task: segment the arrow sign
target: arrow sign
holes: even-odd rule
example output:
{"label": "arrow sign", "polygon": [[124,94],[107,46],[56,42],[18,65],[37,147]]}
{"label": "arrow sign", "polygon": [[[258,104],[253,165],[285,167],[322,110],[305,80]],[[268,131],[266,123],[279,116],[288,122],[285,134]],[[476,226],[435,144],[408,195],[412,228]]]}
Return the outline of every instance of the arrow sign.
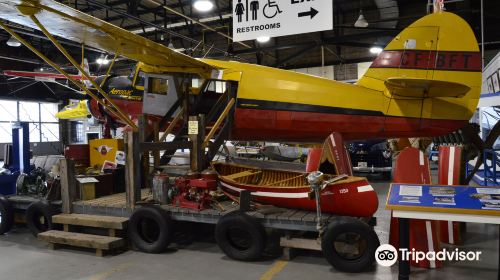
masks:
{"label": "arrow sign", "polygon": [[[233,0],[225,2],[232,2],[233,38],[234,42],[238,42],[255,39],[262,36],[275,37],[324,31],[333,29],[333,0],[285,0]],[[248,1],[248,7],[245,5]]]}
{"label": "arrow sign", "polygon": [[315,9],[311,7],[310,11],[306,12],[302,12],[298,14],[298,17],[303,17],[310,16],[311,19],[315,17],[319,12]]}

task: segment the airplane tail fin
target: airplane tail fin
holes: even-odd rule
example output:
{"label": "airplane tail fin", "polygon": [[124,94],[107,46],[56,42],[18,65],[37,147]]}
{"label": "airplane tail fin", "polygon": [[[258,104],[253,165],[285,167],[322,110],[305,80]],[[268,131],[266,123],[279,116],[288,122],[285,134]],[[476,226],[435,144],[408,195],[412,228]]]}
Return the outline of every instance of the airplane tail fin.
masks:
{"label": "airplane tail fin", "polygon": [[418,20],[405,29],[389,43],[382,53],[376,58],[364,76],[359,80],[358,85],[368,88],[384,92],[388,97],[396,99],[429,98],[461,98],[461,102],[472,111],[476,108],[480,93],[482,64],[481,56],[476,38],[471,28],[463,19],[456,15],[448,12],[440,12],[438,13],[430,14]]}

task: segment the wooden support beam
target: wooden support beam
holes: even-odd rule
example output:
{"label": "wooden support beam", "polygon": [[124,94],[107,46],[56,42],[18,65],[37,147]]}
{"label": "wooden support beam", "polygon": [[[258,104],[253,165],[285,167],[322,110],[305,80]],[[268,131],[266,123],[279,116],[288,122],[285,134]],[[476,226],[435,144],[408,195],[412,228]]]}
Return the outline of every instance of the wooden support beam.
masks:
{"label": "wooden support beam", "polygon": [[184,108],[182,108],[171,122],[160,139],[156,142],[161,142],[165,141],[166,137],[171,133],[179,121],[183,118],[184,112]]}
{"label": "wooden support beam", "polygon": [[[146,188],[150,188],[150,186],[148,178],[150,173],[149,152],[143,152],[139,149],[134,149],[135,152],[140,154],[141,167],[140,168],[141,172],[144,176],[141,177],[141,186],[143,186]],[[138,120],[139,134],[139,143],[136,144],[138,145],[146,141],[146,135],[148,134],[147,127],[147,121],[145,116],[141,115]]]}
{"label": "wooden support beam", "polygon": [[73,203],[76,197],[76,191],[75,168],[75,164],[72,160],[64,158],[60,160],[60,168],[61,188],[62,210],[63,213],[70,214],[72,211]]}
{"label": "wooden support beam", "polygon": [[223,122],[235,103],[235,99],[233,98],[231,98],[226,107],[219,117],[214,125],[206,137],[205,138],[202,147],[205,148],[210,140],[215,134],[215,133]]}
{"label": "wooden support beam", "polygon": [[293,238],[291,238],[281,237],[280,240],[280,246],[287,248],[291,248],[304,249],[310,250],[321,251],[321,244],[320,240],[316,239]]}
{"label": "wooden support beam", "polygon": [[248,190],[243,190],[240,192],[239,203],[239,208],[241,212],[246,212],[250,210],[251,194],[252,193]]}
{"label": "wooden support beam", "polygon": [[126,176],[125,180],[126,184],[126,205],[127,209],[134,209],[136,204],[141,198],[141,164],[139,146],[139,133],[135,132],[127,132],[125,135],[126,168]]}
{"label": "wooden support beam", "polygon": [[[158,122],[154,122],[153,127],[153,135],[154,133],[153,141],[157,143],[160,142],[159,131],[159,124]],[[153,151],[154,165],[154,167],[155,169],[159,167],[160,163],[160,155],[159,151]],[[149,153],[150,152],[146,153],[149,154]]]}
{"label": "wooden support beam", "polygon": [[[203,147],[203,141],[205,129],[204,116],[200,115],[201,116],[190,116],[189,121],[191,129],[188,127],[189,133],[189,137],[192,143],[192,148],[190,152],[191,164],[191,170],[195,172],[200,172],[204,169],[204,165],[205,151]],[[192,128],[195,123],[197,124],[197,130],[192,130]]]}

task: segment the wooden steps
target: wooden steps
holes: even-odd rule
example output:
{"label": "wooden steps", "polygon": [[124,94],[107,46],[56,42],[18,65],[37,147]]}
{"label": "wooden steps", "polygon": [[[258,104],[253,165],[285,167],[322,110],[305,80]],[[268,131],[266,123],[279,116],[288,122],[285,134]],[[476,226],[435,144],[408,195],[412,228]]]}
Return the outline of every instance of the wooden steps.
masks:
{"label": "wooden steps", "polygon": [[[128,218],[108,216],[89,215],[79,214],[59,214],[52,217],[53,224],[62,224],[64,227],[64,231],[59,231],[53,230],[42,233],[37,236],[40,240],[48,242],[53,249],[55,249],[56,245],[66,245],[85,248],[91,248],[96,249],[96,256],[103,256],[104,251],[112,250],[124,247],[126,243],[124,239],[116,236],[117,231],[122,231],[126,229],[128,222]],[[82,227],[106,229],[108,230],[108,236],[71,232],[71,229],[76,229]]]}
{"label": "wooden steps", "polygon": [[125,241],[121,238],[78,233],[52,230],[38,234],[38,239],[46,242],[50,243],[53,250],[57,244],[69,245],[71,246],[96,249],[96,256],[103,256],[104,251],[111,250],[123,247],[125,245]]}
{"label": "wooden steps", "polygon": [[113,229],[117,230],[121,230],[125,229],[129,219],[128,218],[108,216],[89,215],[81,214],[60,214],[52,217],[53,223],[69,225],[74,225],[90,227],[99,228]]}

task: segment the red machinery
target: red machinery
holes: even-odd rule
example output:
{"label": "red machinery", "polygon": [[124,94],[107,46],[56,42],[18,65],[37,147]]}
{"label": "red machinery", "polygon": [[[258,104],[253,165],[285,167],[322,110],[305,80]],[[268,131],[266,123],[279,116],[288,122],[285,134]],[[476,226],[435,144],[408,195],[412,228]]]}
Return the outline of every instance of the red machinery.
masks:
{"label": "red machinery", "polygon": [[181,177],[175,180],[175,186],[176,190],[173,199],[173,204],[179,207],[192,209],[201,211],[202,210],[209,208],[212,202],[212,197],[211,192],[216,191],[217,187],[217,181],[213,179],[208,179],[204,178],[198,179],[188,179]]}

